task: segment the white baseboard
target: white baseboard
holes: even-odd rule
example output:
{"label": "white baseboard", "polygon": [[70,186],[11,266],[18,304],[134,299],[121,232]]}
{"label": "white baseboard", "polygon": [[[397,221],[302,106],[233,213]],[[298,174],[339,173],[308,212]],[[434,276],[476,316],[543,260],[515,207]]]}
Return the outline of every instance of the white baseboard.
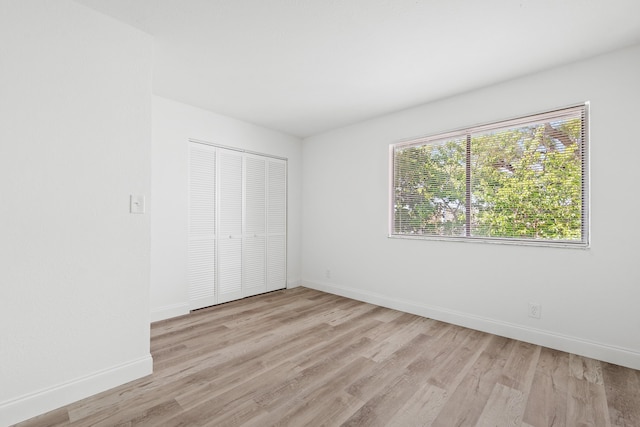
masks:
{"label": "white baseboard", "polygon": [[302,281],[299,279],[298,280],[294,280],[290,281],[287,282],[287,289],[289,289],[301,286],[302,285]]}
{"label": "white baseboard", "polygon": [[99,393],[136,379],[143,377],[152,373],[153,367],[153,360],[150,354],[148,356],[106,369],[89,375],[4,402],[0,402],[0,425],[7,426],[20,422]]}
{"label": "white baseboard", "polygon": [[561,334],[550,331],[537,329],[521,325],[501,321],[411,301],[394,298],[385,295],[337,285],[307,281],[303,281],[303,286],[365,302],[469,328],[546,347],[579,355],[635,369],[640,369],[640,353],[632,350]]}
{"label": "white baseboard", "polygon": [[187,314],[191,311],[187,303],[179,303],[152,309],[150,313],[150,321],[154,322],[171,318]]}

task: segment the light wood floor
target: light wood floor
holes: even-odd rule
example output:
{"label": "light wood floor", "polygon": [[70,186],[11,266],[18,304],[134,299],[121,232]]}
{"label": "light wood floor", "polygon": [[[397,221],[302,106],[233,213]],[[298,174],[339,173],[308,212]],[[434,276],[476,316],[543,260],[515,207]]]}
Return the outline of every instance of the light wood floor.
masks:
{"label": "light wood floor", "polygon": [[152,353],[154,360],[154,374],[19,424],[23,426],[272,426],[570,426],[640,426],[640,371],[634,370],[464,328],[304,288],[295,288],[232,302],[152,325]]}

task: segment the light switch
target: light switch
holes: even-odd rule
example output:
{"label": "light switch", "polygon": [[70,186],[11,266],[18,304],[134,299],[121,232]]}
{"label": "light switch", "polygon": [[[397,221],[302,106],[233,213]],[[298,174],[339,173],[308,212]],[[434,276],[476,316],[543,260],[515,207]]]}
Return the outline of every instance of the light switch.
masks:
{"label": "light switch", "polygon": [[143,195],[131,195],[130,198],[130,213],[135,214],[144,214],[145,212],[145,196]]}

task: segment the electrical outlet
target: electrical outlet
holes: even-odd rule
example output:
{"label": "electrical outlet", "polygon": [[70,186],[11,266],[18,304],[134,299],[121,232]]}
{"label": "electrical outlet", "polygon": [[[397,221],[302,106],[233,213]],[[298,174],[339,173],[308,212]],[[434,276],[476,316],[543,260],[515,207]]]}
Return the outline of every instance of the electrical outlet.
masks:
{"label": "electrical outlet", "polygon": [[130,213],[135,214],[144,214],[145,212],[145,196],[143,195],[130,195]]}
{"label": "electrical outlet", "polygon": [[528,314],[529,317],[539,319],[541,318],[541,305],[536,303],[529,303]]}
{"label": "electrical outlet", "polygon": [[331,270],[327,268],[325,271],[325,278],[330,279],[331,279]]}

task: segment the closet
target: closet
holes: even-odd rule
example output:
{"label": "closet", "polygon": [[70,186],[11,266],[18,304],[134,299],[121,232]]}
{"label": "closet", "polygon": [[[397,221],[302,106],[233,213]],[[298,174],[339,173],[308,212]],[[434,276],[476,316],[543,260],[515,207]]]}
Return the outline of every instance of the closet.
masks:
{"label": "closet", "polygon": [[286,287],[286,249],[287,163],[285,159],[234,150],[191,140],[189,150],[188,291],[190,310],[226,302]]}

